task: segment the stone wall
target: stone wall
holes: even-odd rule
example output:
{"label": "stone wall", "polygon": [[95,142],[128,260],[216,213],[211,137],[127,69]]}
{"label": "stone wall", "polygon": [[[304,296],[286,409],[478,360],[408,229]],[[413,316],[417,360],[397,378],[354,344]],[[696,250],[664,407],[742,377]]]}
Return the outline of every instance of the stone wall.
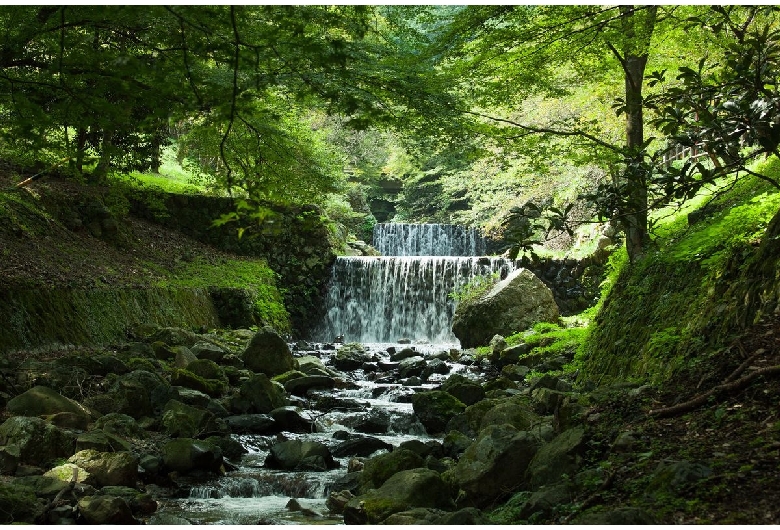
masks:
{"label": "stone wall", "polygon": [[532,258],[524,256],[516,261],[519,266],[529,269],[547,285],[552,291],[559,308],[561,315],[566,316],[578,313],[591,306],[595,305],[600,294],[600,285],[604,278],[606,254],[579,259]]}
{"label": "stone wall", "polygon": [[259,221],[242,220],[245,231],[238,237],[236,221],[214,227],[213,221],[228,213],[236,211],[232,199],[224,197],[157,193],[131,199],[131,213],[169,228],[175,229],[197,240],[219,249],[239,255],[264,258],[279,277],[277,284],[284,297],[285,305],[291,317],[293,330],[296,335],[305,337],[319,319],[331,266],[336,257],[330,242],[330,233],[317,206],[290,206],[264,205],[266,215]]}

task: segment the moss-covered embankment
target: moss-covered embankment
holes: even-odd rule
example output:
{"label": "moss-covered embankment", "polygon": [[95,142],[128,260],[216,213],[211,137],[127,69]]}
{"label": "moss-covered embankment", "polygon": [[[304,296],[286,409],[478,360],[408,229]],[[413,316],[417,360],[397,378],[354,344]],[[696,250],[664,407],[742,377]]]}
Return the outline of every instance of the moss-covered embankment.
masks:
{"label": "moss-covered embankment", "polygon": [[314,208],[277,208],[238,239],[234,227],[210,228],[214,219],[231,211],[232,204],[225,199],[161,194],[118,187],[86,187],[69,180],[47,179],[23,189],[14,188],[15,179],[0,174],[0,348],[3,352],[62,344],[101,344],[124,339],[137,325],[146,324],[191,328],[244,327],[268,323],[281,332],[300,331],[316,320],[317,297],[324,289],[329,263],[334,257],[323,221]]}
{"label": "moss-covered embankment", "polygon": [[581,377],[601,383],[629,380],[660,382],[685,372],[694,377],[716,363],[715,356],[727,354],[734,341],[762,317],[776,310],[780,296],[780,216],[780,195],[762,182],[746,181],[686,216],[682,215],[665,227],[657,239],[658,247],[637,263],[629,264],[623,251],[613,257],[612,272],[589,336],[580,353]]}
{"label": "moss-covered embankment", "polygon": [[[167,228],[177,230],[203,243],[236,255],[263,258],[278,275],[278,285],[281,291],[296,334],[305,336],[319,319],[325,287],[330,273],[330,268],[336,256],[331,242],[332,236],[317,206],[284,206],[265,204],[251,210],[238,209],[231,198],[150,192],[131,199],[131,213],[159,224]],[[215,226],[213,221],[232,212],[236,212],[236,221]]]}

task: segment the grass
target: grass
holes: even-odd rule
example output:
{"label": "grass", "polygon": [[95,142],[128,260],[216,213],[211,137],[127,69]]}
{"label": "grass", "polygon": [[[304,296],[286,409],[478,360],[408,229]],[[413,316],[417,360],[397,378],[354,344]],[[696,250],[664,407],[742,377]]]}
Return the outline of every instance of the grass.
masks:
{"label": "grass", "polygon": [[134,171],[128,174],[116,174],[112,176],[115,180],[137,187],[154,187],[170,193],[191,194],[213,194],[214,190],[203,176],[194,175],[180,164],[176,157],[176,146],[169,146],[163,150],[159,173],[154,173]]}

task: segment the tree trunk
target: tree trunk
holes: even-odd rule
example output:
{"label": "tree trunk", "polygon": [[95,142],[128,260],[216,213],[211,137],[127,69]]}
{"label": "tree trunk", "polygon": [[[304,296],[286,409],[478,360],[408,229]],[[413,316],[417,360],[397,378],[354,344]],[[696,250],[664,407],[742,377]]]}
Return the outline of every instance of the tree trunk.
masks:
{"label": "tree trunk", "polygon": [[646,6],[639,8],[632,6],[620,6],[624,38],[622,56],[617,56],[623,66],[625,79],[626,139],[626,167],[624,175],[629,191],[626,203],[626,211],[622,213],[622,221],[626,236],[626,248],[631,262],[641,258],[649,241],[648,230],[648,202],[647,177],[642,150],[644,141],[643,97],[642,93],[645,68],[647,64],[650,43],[656,20],[657,6]]}

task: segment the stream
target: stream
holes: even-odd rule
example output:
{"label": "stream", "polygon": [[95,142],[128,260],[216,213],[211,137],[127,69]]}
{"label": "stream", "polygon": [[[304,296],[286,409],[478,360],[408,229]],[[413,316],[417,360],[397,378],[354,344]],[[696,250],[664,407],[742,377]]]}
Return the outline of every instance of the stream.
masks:
{"label": "stream", "polygon": [[[160,500],[158,510],[147,523],[156,524],[343,524],[343,516],[330,514],[326,502],[330,492],[345,489],[337,484],[347,473],[356,455],[342,455],[338,448],[347,440],[370,436],[395,448],[409,440],[432,441],[414,414],[411,402],[415,392],[436,388],[455,372],[467,376],[474,367],[459,362],[459,345],[450,328],[454,305],[450,292],[476,275],[496,273],[504,276],[514,268],[511,261],[463,254],[480,251],[485,245],[474,232],[449,225],[388,225],[376,225],[374,246],[397,255],[378,257],[338,257],[330,284],[325,318],[310,342],[300,341],[291,345],[294,357],[314,356],[337,375],[338,387],[328,390],[309,390],[304,397],[290,396],[291,402],[302,418],[311,422],[310,433],[284,432],[272,435],[233,435],[248,451],[227,474],[206,480],[194,478],[180,484],[178,496]],[[265,467],[266,458],[275,442],[296,439],[325,443],[339,466],[327,471],[281,471]],[[342,343],[360,343],[368,360],[354,369],[336,369],[333,359]],[[287,508],[293,498],[302,509]],[[373,454],[388,450],[380,447]]]}

